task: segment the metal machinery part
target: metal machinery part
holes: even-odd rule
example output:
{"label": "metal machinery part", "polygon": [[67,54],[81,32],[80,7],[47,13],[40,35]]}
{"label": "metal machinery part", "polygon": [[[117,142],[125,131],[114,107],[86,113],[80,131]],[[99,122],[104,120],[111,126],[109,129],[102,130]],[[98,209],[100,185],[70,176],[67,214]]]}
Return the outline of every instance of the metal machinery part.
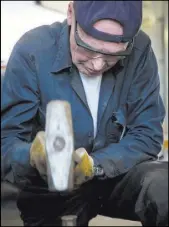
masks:
{"label": "metal machinery part", "polygon": [[75,215],[66,215],[61,217],[62,222],[62,226],[77,226],[76,219],[77,221],[77,216]]}

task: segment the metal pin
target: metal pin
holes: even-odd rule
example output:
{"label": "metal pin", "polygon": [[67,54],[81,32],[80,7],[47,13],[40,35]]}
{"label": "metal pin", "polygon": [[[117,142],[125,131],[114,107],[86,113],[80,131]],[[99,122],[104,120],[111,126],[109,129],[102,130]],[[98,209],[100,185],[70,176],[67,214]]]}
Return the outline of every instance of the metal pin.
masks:
{"label": "metal pin", "polygon": [[77,216],[75,215],[66,215],[61,217],[62,222],[62,226],[78,226],[76,224]]}

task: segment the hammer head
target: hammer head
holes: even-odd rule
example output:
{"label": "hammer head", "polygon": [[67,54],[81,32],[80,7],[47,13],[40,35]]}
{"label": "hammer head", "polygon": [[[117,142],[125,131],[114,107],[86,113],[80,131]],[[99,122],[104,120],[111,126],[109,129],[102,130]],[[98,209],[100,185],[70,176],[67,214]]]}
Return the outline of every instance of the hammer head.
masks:
{"label": "hammer head", "polygon": [[74,148],[74,144],[72,122],[71,108],[69,103],[65,101],[60,101],[56,100],[58,101],[53,101],[49,102],[47,106],[46,121],[46,127],[45,132],[46,140],[47,174],[48,172],[48,186],[50,191],[69,191],[73,190],[73,157],[72,159]]}

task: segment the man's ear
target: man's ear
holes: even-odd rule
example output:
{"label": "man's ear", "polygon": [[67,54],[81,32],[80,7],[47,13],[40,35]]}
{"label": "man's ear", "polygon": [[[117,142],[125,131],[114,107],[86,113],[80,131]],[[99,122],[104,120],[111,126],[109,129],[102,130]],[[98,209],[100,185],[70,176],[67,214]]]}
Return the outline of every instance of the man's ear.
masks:
{"label": "man's ear", "polygon": [[68,25],[72,25],[74,13],[73,2],[69,2],[68,6],[67,15],[67,21]]}

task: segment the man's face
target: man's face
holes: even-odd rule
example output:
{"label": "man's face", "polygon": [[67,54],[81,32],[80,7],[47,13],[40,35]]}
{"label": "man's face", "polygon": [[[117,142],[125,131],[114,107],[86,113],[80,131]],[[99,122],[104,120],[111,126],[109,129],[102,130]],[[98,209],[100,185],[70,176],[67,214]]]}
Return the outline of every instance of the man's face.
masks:
{"label": "man's face", "polygon": [[[78,68],[79,72],[83,73],[89,76],[95,76],[99,75],[103,73],[114,66],[119,60],[120,58],[117,56],[112,56],[113,53],[125,51],[127,47],[128,43],[119,43],[107,42],[100,40],[96,39],[85,33],[82,29],[75,21],[75,16],[73,8],[73,4],[72,2],[69,6],[68,13],[68,23],[71,27],[70,34],[70,49],[72,57],[72,61],[76,66]],[[114,21],[105,19],[107,20],[101,20],[98,22],[94,24],[94,27],[100,31],[108,33],[115,35],[121,35],[123,34],[123,30],[122,26],[118,23]],[[107,54],[101,54],[87,49],[78,45],[77,44],[75,38],[75,32],[77,32],[79,37],[83,42],[97,50]]]}

